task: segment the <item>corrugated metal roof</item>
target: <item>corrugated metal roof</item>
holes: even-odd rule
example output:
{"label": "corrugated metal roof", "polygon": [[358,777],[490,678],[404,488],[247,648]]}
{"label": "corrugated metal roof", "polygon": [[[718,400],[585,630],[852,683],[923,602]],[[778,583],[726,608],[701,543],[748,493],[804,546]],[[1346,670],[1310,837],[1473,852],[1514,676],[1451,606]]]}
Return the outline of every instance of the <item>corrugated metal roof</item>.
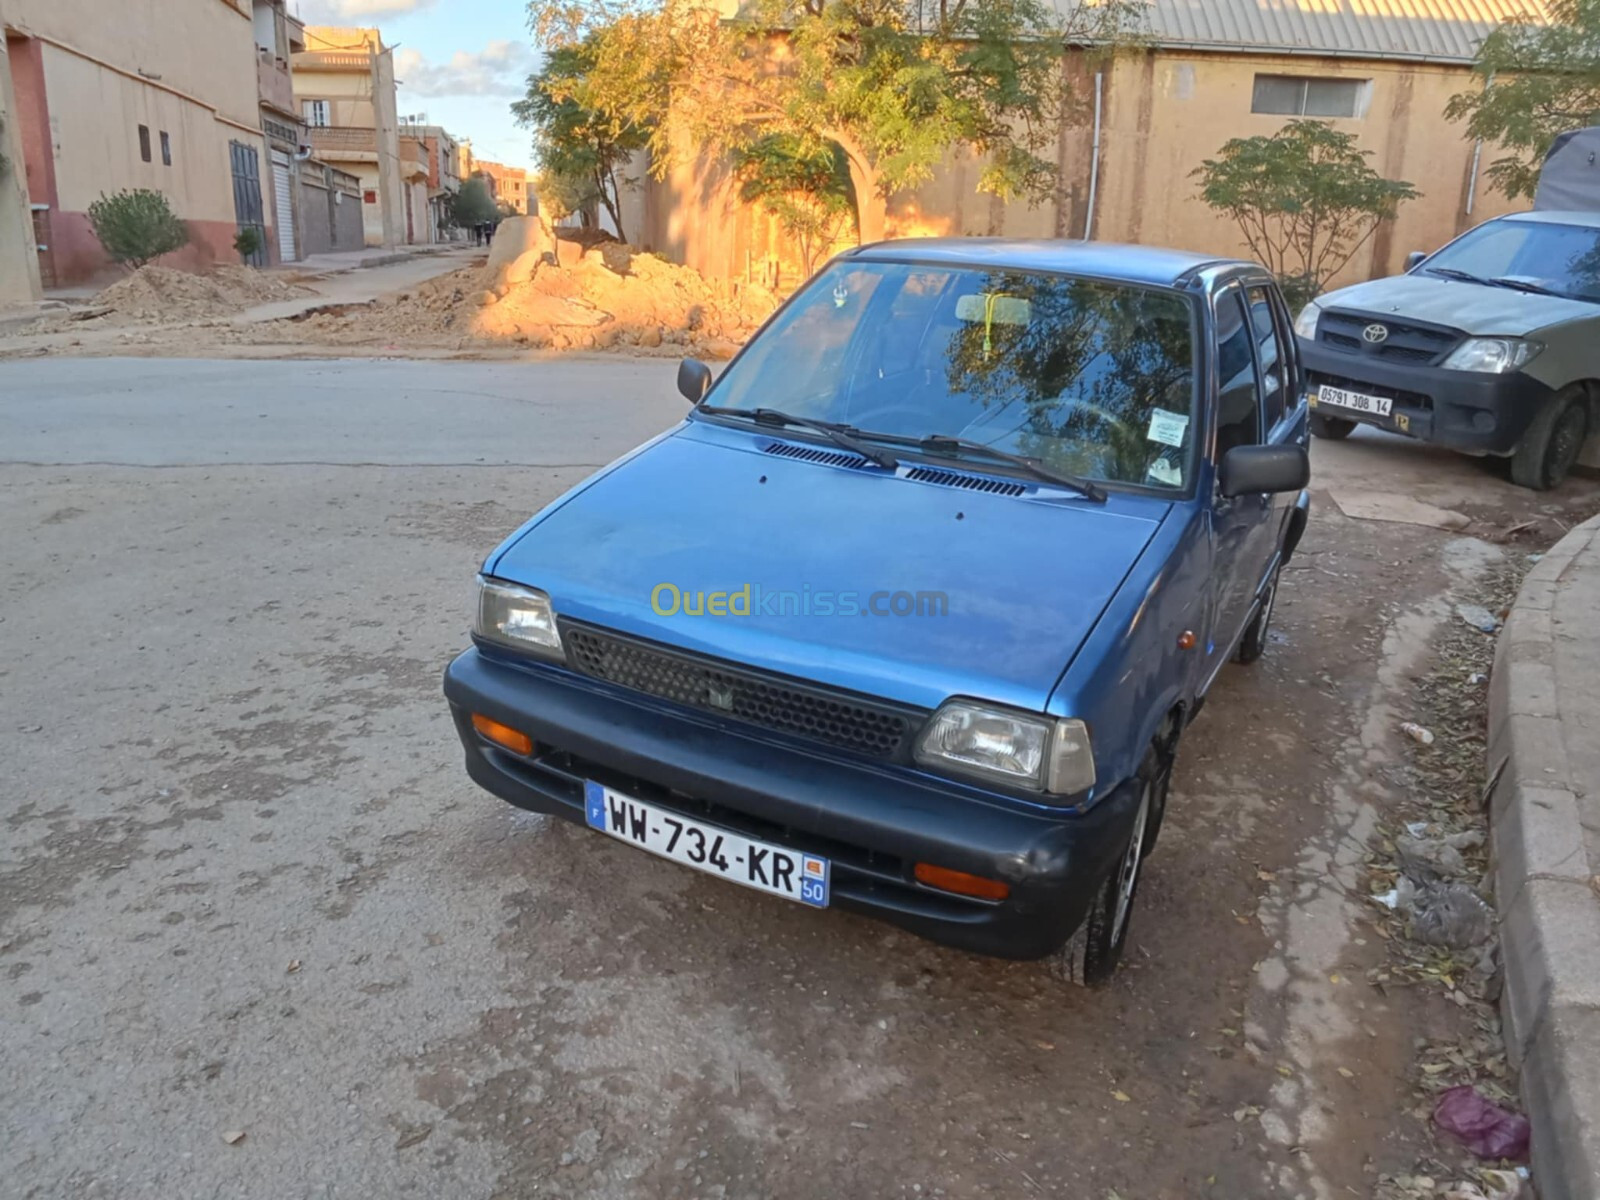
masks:
{"label": "corrugated metal roof", "polygon": [[1150,0],[1148,29],[1157,45],[1328,56],[1457,61],[1471,61],[1484,37],[1500,24],[1519,17],[1541,22],[1549,21],[1547,0]]}

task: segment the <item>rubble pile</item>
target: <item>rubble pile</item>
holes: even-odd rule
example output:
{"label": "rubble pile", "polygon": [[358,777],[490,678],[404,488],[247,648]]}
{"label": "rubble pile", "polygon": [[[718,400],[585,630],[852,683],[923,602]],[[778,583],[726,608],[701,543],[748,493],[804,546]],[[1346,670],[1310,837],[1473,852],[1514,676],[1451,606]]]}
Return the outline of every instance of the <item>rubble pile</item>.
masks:
{"label": "rubble pile", "polygon": [[641,353],[694,354],[710,358],[729,358],[778,303],[774,295],[754,286],[721,293],[696,271],[613,242],[586,250],[575,244],[561,244],[556,251],[530,250],[507,262],[463,269],[441,276],[387,301],[353,311],[317,314],[306,320],[304,333],[336,342],[377,338],[450,342],[462,348],[472,343],[510,343],[535,349],[576,350],[627,348]]}
{"label": "rubble pile", "polygon": [[225,265],[200,274],[148,264],[101,291],[92,302],[93,308],[108,310],[96,315],[125,322],[140,323],[191,321],[229,315],[257,305],[311,295],[311,290],[273,275],[239,265]]}

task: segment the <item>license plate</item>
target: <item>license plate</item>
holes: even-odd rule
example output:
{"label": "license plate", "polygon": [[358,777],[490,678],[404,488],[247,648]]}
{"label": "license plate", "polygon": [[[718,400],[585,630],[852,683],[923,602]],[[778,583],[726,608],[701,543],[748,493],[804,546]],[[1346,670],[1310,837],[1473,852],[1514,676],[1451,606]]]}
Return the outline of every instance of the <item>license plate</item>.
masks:
{"label": "license plate", "polygon": [[830,891],[830,863],[827,859],[756,841],[735,833],[637,800],[592,781],[585,781],[586,822],[591,827],[645,851],[759,891],[820,908],[828,907]]}
{"label": "license plate", "polygon": [[1318,404],[1338,407],[1377,416],[1386,417],[1390,416],[1392,407],[1392,399],[1377,397],[1323,385],[1318,390]]}

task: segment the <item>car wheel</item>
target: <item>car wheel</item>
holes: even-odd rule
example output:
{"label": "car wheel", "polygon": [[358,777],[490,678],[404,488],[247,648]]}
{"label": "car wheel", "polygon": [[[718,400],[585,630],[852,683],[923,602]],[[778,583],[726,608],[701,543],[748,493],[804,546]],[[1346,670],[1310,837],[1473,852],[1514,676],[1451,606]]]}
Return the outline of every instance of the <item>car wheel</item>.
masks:
{"label": "car wheel", "polygon": [[1358,423],[1355,421],[1313,413],[1310,417],[1310,427],[1313,434],[1320,438],[1330,440],[1344,440],[1354,432]]}
{"label": "car wheel", "polygon": [[1268,634],[1281,572],[1280,567],[1275,569],[1266,586],[1255,616],[1246,630],[1235,653],[1236,662],[1247,665],[1261,658],[1266,648]]}
{"label": "car wheel", "polygon": [[1099,987],[1110,981],[1122,956],[1147,849],[1149,824],[1163,776],[1156,751],[1152,748],[1138,774],[1141,781],[1140,797],[1126,849],[1097,891],[1085,920],[1058,954],[1061,973],[1070,983],[1086,987]]}
{"label": "car wheel", "polygon": [[1510,473],[1513,483],[1535,490],[1549,490],[1563,483],[1575,463],[1587,437],[1589,428],[1587,399],[1580,388],[1570,388],[1553,397],[1538,413],[1512,457]]}

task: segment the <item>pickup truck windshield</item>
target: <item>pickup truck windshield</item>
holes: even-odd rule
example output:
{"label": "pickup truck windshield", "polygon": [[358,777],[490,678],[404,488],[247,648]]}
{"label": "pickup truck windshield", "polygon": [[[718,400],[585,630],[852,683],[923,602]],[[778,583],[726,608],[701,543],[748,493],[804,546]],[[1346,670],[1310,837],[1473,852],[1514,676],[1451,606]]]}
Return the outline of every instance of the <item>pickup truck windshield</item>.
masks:
{"label": "pickup truck windshield", "polygon": [[1460,279],[1466,276],[1490,286],[1517,287],[1524,284],[1574,299],[1600,303],[1600,230],[1585,226],[1502,219],[1481,225],[1427,260],[1419,270],[1425,274],[1435,272]]}
{"label": "pickup truck windshield", "polygon": [[1187,489],[1193,469],[1195,381],[1194,316],[1189,300],[1175,292],[1040,273],[943,265],[840,261],[816,277],[724,373],[706,403],[728,410],[772,409],[847,426],[856,437],[961,439],[1035,459],[1054,471],[1086,479],[1164,489]]}

